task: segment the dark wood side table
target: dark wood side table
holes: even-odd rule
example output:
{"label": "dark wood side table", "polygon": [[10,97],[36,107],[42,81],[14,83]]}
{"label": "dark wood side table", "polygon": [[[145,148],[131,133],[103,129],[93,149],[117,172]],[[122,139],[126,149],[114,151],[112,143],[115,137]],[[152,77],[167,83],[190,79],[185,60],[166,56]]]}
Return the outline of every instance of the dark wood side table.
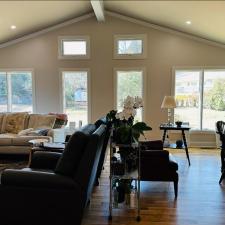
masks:
{"label": "dark wood side table", "polygon": [[179,127],[175,125],[166,125],[162,124],[161,126],[160,124],[160,130],[164,130],[162,139],[163,143],[163,145],[167,134],[168,129],[169,130],[176,130],[181,131],[184,145],[184,147],[188,161],[190,167],[190,161],[189,154],[188,150],[187,143],[185,135],[185,131],[189,131],[190,129],[190,127],[185,125]]}

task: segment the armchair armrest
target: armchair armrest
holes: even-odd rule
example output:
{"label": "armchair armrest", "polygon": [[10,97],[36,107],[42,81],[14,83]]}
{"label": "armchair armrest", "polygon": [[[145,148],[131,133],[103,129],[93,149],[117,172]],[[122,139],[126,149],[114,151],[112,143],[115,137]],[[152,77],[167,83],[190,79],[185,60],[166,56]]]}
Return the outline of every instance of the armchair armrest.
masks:
{"label": "armchair armrest", "polygon": [[155,140],[151,141],[142,141],[140,142],[140,146],[142,150],[163,150],[163,142],[160,140]]}
{"label": "armchair armrest", "polygon": [[169,165],[170,169],[176,170],[177,172],[178,168],[178,164],[175,159],[173,155],[171,154],[169,154]]}
{"label": "armchair armrest", "polygon": [[55,152],[51,152],[35,151],[32,156],[30,167],[31,168],[46,169],[50,169],[54,170],[58,161],[59,158],[61,157],[62,153]]}
{"label": "armchair armrest", "polygon": [[52,172],[35,171],[30,169],[22,170],[11,169],[8,169],[4,170],[1,176],[1,183],[2,185],[15,186],[25,187],[42,188],[65,189],[81,189],[78,185],[72,178],[56,174]]}

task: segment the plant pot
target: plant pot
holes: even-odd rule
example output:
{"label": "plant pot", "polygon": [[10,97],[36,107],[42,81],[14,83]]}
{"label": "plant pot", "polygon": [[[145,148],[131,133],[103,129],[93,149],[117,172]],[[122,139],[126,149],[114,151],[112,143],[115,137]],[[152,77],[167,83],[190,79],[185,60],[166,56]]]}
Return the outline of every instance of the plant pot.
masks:
{"label": "plant pot", "polygon": [[117,144],[123,144],[128,145],[132,143],[133,139],[131,129],[128,127],[127,127],[123,126],[125,127],[120,127],[114,130],[113,133],[113,142],[115,142]]}
{"label": "plant pot", "polygon": [[182,122],[181,121],[178,121],[174,123],[178,126],[176,127],[181,127],[182,126]]}
{"label": "plant pot", "polygon": [[117,189],[118,195],[118,203],[121,203],[125,201],[125,188],[123,186],[119,186],[115,189]]}
{"label": "plant pot", "polygon": [[137,163],[138,158],[137,155],[137,150],[133,148],[129,147],[120,147],[119,150],[119,152],[121,160],[125,165],[125,169],[127,172],[131,172],[131,171],[136,169],[138,164]]}

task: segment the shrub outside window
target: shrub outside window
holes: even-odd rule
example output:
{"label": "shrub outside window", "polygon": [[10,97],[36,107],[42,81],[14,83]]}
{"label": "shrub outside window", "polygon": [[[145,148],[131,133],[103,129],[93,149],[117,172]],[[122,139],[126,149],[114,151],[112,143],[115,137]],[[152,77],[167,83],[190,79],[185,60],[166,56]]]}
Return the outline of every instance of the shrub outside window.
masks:
{"label": "shrub outside window", "polygon": [[34,110],[34,93],[33,76],[31,71],[12,71],[6,70],[8,71],[0,71],[0,111],[3,112],[33,112]]}
{"label": "shrub outside window", "polygon": [[185,122],[189,122],[192,129],[203,130],[215,130],[215,125],[216,121],[220,120],[224,120],[225,114],[225,102],[224,104],[225,96],[225,69],[209,69],[202,68],[198,69],[175,69],[175,95],[177,106],[174,110],[174,120],[180,120]]}

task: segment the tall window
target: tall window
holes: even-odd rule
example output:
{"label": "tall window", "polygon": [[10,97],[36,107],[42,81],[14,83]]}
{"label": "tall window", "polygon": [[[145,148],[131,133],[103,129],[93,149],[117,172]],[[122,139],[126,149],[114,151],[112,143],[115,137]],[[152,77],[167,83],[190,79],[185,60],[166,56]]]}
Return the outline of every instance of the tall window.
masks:
{"label": "tall window", "polygon": [[[138,96],[144,98],[144,89],[143,85],[144,77],[144,71],[142,70],[116,70],[116,104],[117,110],[122,111],[123,107],[123,102],[124,100],[128,95],[133,97]],[[135,120],[142,121],[143,116],[142,115],[142,109],[138,109],[137,112],[137,116],[136,114]]]}
{"label": "tall window", "polygon": [[62,73],[63,97],[63,110],[68,116],[68,121],[71,122],[76,122],[76,126],[78,126],[80,120],[82,123],[84,125],[88,123],[88,100],[89,102],[88,93],[88,71],[81,70],[83,71],[63,71]]}
{"label": "tall window", "polygon": [[0,112],[20,112],[22,111],[33,112],[33,95],[32,76],[32,72],[30,71],[0,71]]}
{"label": "tall window", "polygon": [[202,70],[175,70],[175,95],[177,104],[177,108],[175,110],[175,120],[189,121],[191,127],[197,129],[203,129],[214,130],[216,121],[220,120],[224,120],[225,116],[225,70],[200,69]]}

